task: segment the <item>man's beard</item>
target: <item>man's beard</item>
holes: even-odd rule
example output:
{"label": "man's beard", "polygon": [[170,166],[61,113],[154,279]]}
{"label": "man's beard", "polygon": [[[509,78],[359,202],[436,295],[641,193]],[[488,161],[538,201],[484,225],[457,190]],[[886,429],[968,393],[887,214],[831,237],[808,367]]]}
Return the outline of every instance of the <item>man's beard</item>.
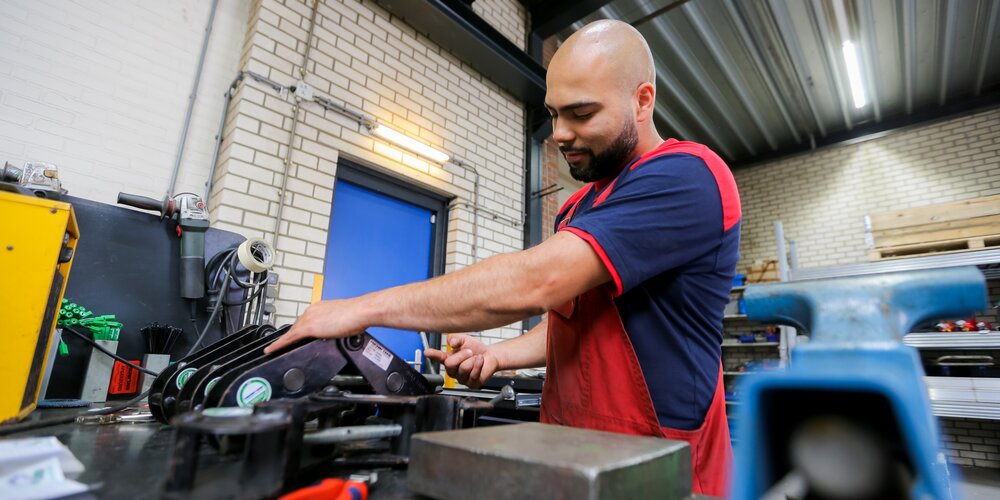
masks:
{"label": "man's beard", "polygon": [[[625,127],[619,135],[605,150],[595,155],[591,148],[560,148],[563,153],[570,152],[583,153],[589,157],[589,162],[582,162],[577,166],[569,165],[570,173],[573,178],[582,182],[592,182],[604,179],[612,175],[630,159],[638,142],[638,135],[635,123],[627,120]],[[587,163],[586,167],[582,163]]]}

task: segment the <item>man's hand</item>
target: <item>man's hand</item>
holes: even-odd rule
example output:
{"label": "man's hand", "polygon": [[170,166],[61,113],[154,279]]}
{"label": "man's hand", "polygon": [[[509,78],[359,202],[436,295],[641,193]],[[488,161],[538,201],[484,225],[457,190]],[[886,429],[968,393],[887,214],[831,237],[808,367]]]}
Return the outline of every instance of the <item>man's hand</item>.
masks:
{"label": "man's hand", "polygon": [[435,349],[426,349],[424,353],[427,358],[443,363],[448,375],[457,379],[461,383],[473,389],[478,389],[488,380],[499,367],[499,360],[493,351],[488,346],[471,336],[462,334],[453,334],[448,336],[448,344],[452,349],[452,353],[448,353]]}
{"label": "man's hand", "polygon": [[348,299],[322,301],[311,305],[293,325],[291,329],[266,348],[264,352],[268,354],[306,338],[342,338],[361,333],[367,327],[358,318],[358,307]]}

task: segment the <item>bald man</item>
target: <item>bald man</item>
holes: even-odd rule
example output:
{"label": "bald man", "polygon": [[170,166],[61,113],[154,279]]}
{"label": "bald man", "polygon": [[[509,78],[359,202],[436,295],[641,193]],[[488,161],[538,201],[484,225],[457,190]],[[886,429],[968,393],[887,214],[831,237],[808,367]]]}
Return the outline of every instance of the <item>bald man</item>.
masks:
{"label": "bald man", "polygon": [[546,320],[520,337],[488,346],[468,335],[449,335],[450,354],[429,348],[426,357],[442,362],[450,374],[472,388],[480,387],[496,370],[547,366],[541,412],[541,421],[623,433],[687,440],[691,445],[695,493],[723,496],[728,480],[731,452],[721,377],[721,324],[738,258],[741,206],[733,177],[724,162],[704,145],[661,138],[654,127],[655,73],[651,54],[643,37],[630,25],[615,21],[597,21],[572,34],[559,49],[548,66],[546,104],[552,118],[553,139],[558,142],[574,178],[588,183],[560,210],[554,235],[535,247],[520,252],[496,256],[451,274],[346,300],[324,301],[309,307],[289,332],[268,349],[272,351],[304,337],[345,337],[376,325],[407,330],[458,332],[494,328],[548,312]]}

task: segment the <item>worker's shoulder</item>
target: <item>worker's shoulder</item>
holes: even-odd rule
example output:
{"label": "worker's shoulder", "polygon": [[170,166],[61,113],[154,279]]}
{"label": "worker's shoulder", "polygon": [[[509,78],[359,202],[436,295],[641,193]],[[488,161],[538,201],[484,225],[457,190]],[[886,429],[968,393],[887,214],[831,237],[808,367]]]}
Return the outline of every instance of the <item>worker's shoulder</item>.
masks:
{"label": "worker's shoulder", "polygon": [[722,206],[725,227],[729,228],[742,217],[740,196],[734,176],[726,163],[707,146],[698,143],[669,139],[655,149],[643,155],[640,160],[631,166],[628,173],[630,184],[636,185],[644,184],[644,189],[662,189],[668,193],[686,192],[697,197],[717,192]]}
{"label": "worker's shoulder", "polygon": [[629,167],[633,170],[641,169],[650,165],[664,165],[687,166],[697,164],[701,164],[713,171],[717,169],[730,170],[722,158],[707,146],[696,142],[668,139],[652,150],[645,153]]}

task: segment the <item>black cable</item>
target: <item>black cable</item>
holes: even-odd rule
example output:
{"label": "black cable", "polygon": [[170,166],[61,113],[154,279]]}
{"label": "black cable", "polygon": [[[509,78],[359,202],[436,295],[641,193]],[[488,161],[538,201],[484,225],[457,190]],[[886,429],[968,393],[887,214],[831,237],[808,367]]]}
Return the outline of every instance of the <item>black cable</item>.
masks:
{"label": "black cable", "polygon": [[[207,334],[222,308],[222,301],[224,297],[224,293],[220,293],[213,307],[212,312],[204,328],[189,351],[182,357],[185,358],[196,352],[199,346]],[[230,269],[223,281],[222,289],[226,289],[232,274]]]}
{"label": "black cable", "polygon": [[148,390],[129,400],[116,406],[85,411],[68,416],[54,417],[31,422],[27,422],[16,424],[0,425],[0,436],[42,428],[74,422],[80,417],[103,415],[114,413],[121,411],[137,403],[149,395]]}
{"label": "black cable", "polygon": [[227,307],[239,306],[244,305],[248,303],[255,298],[261,294],[263,287],[258,287],[253,293],[249,295],[244,299],[240,301],[236,302],[223,302],[223,305]]}
{"label": "black cable", "polygon": [[63,329],[75,335],[91,345],[96,349],[105,354],[115,359],[144,373],[154,376],[159,375],[157,373],[135,364],[116,354],[108,350],[93,340],[87,335],[80,332],[68,326],[64,326]]}

